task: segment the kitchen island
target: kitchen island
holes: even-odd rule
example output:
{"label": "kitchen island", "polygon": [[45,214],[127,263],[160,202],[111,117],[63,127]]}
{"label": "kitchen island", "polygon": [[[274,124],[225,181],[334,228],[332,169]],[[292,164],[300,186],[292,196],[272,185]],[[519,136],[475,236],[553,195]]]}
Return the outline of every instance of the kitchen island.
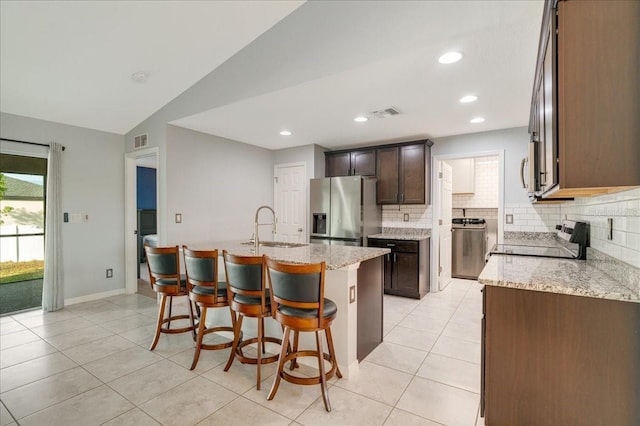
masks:
{"label": "kitchen island", "polygon": [[640,425],[640,363],[640,295],[637,288],[630,284],[631,280],[616,280],[593,266],[589,261],[493,254],[477,280],[485,286],[483,292],[481,405],[486,424],[531,424]]}
{"label": "kitchen island", "polygon": [[[342,373],[347,377],[357,374],[359,361],[382,341],[383,256],[388,253],[390,249],[317,244],[310,244],[297,247],[280,247],[260,246],[257,255],[265,255],[277,261],[302,264],[326,262],[325,297],[334,301],[338,308],[338,314],[331,327],[337,360]],[[239,241],[212,242],[209,246],[219,249],[221,257],[223,249],[234,255],[256,255],[254,245]],[[265,324],[267,335],[282,336],[282,330],[274,320],[270,319]],[[312,333],[301,333],[301,346],[315,347],[315,339]],[[211,321],[230,323],[228,312],[215,312],[216,316],[211,316]],[[255,335],[255,321],[245,321],[243,328],[246,336]],[[219,259],[220,279],[224,280],[224,270],[222,258]],[[189,246],[196,249],[206,249],[207,247]]]}

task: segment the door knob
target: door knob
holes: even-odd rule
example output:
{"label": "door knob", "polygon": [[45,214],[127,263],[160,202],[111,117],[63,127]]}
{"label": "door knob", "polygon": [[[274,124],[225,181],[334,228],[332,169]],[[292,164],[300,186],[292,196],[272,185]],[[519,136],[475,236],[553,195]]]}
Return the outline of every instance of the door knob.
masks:
{"label": "door knob", "polygon": [[299,229],[296,231],[301,232],[304,230],[302,228],[297,228]]}

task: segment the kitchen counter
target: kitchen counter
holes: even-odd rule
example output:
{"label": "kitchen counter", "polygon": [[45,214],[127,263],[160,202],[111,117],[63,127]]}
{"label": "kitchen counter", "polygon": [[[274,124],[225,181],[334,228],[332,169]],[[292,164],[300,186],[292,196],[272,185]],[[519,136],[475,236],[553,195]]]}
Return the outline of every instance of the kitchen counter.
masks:
{"label": "kitchen counter", "polygon": [[[265,255],[277,261],[301,264],[306,264],[326,262],[326,270],[336,270],[363,262],[383,255],[390,252],[390,249],[352,246],[348,246],[317,244],[311,244],[301,247],[292,247],[288,248],[260,246],[258,252],[259,255]],[[224,242],[215,242],[213,247],[217,247],[221,251],[225,248],[230,254],[249,256],[255,255],[254,246],[241,241],[228,241]]]}
{"label": "kitchen counter", "polygon": [[579,260],[501,255],[492,255],[478,278],[478,282],[485,285],[523,289],[554,293],[633,302],[640,303],[640,294],[635,290],[612,278],[586,262]]}
{"label": "kitchen counter", "polygon": [[419,241],[424,240],[430,238],[431,234],[431,229],[423,228],[384,228],[382,233],[375,234],[367,236],[368,238],[383,239],[406,240]]}

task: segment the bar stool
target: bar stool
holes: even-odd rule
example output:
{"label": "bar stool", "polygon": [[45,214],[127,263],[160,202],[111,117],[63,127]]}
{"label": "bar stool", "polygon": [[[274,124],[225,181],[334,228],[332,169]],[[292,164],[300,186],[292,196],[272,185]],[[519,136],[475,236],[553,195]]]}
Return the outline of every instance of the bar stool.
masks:
{"label": "bar stool", "polygon": [[[228,371],[236,357],[243,364],[255,364],[257,368],[256,390],[260,390],[261,378],[261,365],[278,361],[278,355],[263,357],[266,342],[281,344],[281,339],[265,336],[264,329],[264,319],[271,315],[270,297],[266,288],[266,280],[264,274],[264,261],[262,256],[238,256],[230,254],[224,249],[223,256],[226,276],[229,305],[232,315],[235,319],[234,324],[234,340],[229,359],[223,371]],[[244,317],[257,318],[257,337],[246,340],[242,339],[241,329]],[[251,357],[244,354],[243,348],[256,343],[257,357]]]}
{"label": "bar stool", "polygon": [[[234,326],[222,326],[206,327],[207,308],[229,308],[226,284],[218,281],[218,250],[192,250],[183,245],[187,288],[189,299],[200,308],[200,313],[194,357],[190,370],[195,369],[202,349],[209,350],[215,350],[224,349],[232,346],[233,340],[215,344],[203,344],[204,335],[220,332],[234,332]],[[231,315],[232,324],[235,324],[235,317]]]}
{"label": "bar stool", "polygon": [[[172,315],[172,309],[173,297],[188,295],[186,284],[186,275],[180,275],[179,247],[153,247],[145,245],[145,250],[151,286],[156,293],[161,295],[161,300],[156,329],[154,338],[149,350],[154,350],[158,342],[161,333],[174,334],[187,332],[191,331],[194,339],[196,339],[194,316],[191,302],[188,303],[189,315]],[[171,329],[171,322],[184,319],[190,319],[190,325],[186,327],[176,328]],[[169,302],[168,314],[165,318],[165,309],[167,298]]]}
{"label": "bar stool", "polygon": [[[320,383],[322,395],[326,411],[331,411],[327,385],[327,381],[333,377],[334,373],[341,379],[342,375],[337,364],[330,326],[337,313],[337,306],[332,300],[324,298],[325,262],[314,264],[292,264],[282,263],[267,259],[266,264],[271,300],[272,316],[284,326],[284,333],[282,347],[275,379],[267,399],[272,400],[277,392],[281,379],[295,384],[308,385]],[[294,367],[297,357],[316,356],[320,375],[313,377],[297,377],[286,372],[283,367],[288,360]],[[298,337],[300,332],[315,332],[316,350],[298,350]],[[329,352],[325,354],[319,333],[322,329],[325,333]],[[292,329],[294,333],[293,351],[287,353]],[[324,360],[330,363],[329,371],[325,371]]]}

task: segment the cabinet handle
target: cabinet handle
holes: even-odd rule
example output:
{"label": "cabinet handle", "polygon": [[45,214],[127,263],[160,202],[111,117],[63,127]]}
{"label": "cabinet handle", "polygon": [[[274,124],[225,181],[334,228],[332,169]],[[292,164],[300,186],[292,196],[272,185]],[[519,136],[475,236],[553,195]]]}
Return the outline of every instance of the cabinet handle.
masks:
{"label": "cabinet handle", "polygon": [[394,257],[394,262],[397,262],[397,253],[393,253]]}
{"label": "cabinet handle", "polygon": [[403,192],[400,196],[401,201],[399,202],[404,203],[404,194]]}
{"label": "cabinet handle", "polygon": [[520,171],[520,175],[523,189],[527,189],[527,185],[525,182],[524,172],[525,164],[529,161],[526,157],[521,160]]}
{"label": "cabinet handle", "polygon": [[397,245],[393,243],[387,243],[386,246],[389,247],[394,247]]}

